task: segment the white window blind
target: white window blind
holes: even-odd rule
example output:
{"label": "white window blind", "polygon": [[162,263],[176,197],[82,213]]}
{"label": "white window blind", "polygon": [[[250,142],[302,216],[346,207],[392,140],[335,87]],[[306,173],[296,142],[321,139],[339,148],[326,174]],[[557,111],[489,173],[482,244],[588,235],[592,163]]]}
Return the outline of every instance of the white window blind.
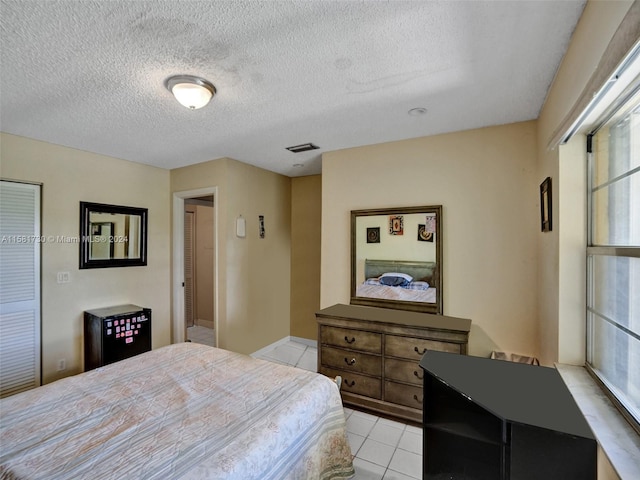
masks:
{"label": "white window blind", "polygon": [[41,385],[40,350],[40,223],[40,186],[0,180],[0,397],[10,395]]}

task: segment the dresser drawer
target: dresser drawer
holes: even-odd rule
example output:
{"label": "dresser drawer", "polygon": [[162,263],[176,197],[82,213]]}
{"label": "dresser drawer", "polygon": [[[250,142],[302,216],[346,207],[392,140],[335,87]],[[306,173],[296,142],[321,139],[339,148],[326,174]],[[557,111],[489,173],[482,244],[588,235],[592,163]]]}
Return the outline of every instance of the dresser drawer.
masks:
{"label": "dresser drawer", "polygon": [[389,381],[385,381],[384,386],[384,399],[385,401],[410,407],[422,410],[423,406],[423,391],[422,387],[405,385]]}
{"label": "dresser drawer", "polygon": [[342,379],[341,391],[357,394],[376,399],[381,399],[381,378],[375,378],[337,369],[322,367],[320,373],[328,376],[334,378],[339,375]]}
{"label": "dresser drawer", "polygon": [[389,358],[385,359],[384,372],[385,379],[394,380],[414,384],[418,386],[422,386],[424,373],[417,361],[410,361]]}
{"label": "dresser drawer", "polygon": [[335,368],[348,372],[363,373],[375,376],[381,376],[382,370],[382,361],[380,356],[377,356],[321,345],[321,361],[324,366]]}
{"label": "dresser drawer", "polygon": [[330,377],[342,376],[341,392],[344,404],[396,418],[401,421],[421,422],[423,405],[423,371],[418,365],[426,350],[432,350],[466,354],[471,320],[438,315],[376,307],[338,304],[317,312],[318,328],[318,371]]}
{"label": "dresser drawer", "polygon": [[430,340],[392,335],[387,335],[385,343],[385,356],[399,357],[419,361],[427,350],[432,350],[456,353],[460,353],[460,346],[459,344]]}
{"label": "dresser drawer", "polygon": [[381,353],[382,349],[382,335],[377,333],[367,332],[363,331],[323,326],[321,329],[321,334],[320,343],[332,345],[366,352],[377,353]]}

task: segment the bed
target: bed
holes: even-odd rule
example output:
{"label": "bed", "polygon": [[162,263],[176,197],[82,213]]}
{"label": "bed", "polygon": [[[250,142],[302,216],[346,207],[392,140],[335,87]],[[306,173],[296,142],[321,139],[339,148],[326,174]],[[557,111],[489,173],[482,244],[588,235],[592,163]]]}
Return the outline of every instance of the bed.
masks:
{"label": "bed", "polygon": [[316,373],[264,361],[224,350],[189,342],[168,346],[3,399],[0,404],[0,479],[243,479],[327,479],[350,478],[354,473],[339,390],[332,380]]}
{"label": "bed", "polygon": [[[356,290],[356,296],[389,300],[399,300],[417,302],[435,303],[436,299],[437,271],[435,262],[426,262],[391,260],[382,260],[366,259],[364,266],[364,281],[358,284]],[[382,276],[399,273],[409,276],[411,280],[398,285],[388,285],[382,283]]]}

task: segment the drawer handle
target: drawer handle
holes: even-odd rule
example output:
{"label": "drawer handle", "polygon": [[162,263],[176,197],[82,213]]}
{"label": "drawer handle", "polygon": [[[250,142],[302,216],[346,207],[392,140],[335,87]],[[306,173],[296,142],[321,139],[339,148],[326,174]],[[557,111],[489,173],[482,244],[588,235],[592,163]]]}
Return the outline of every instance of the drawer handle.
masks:
{"label": "drawer handle", "polygon": [[349,340],[347,336],[345,336],[344,339],[348,344],[353,344],[351,343],[355,342],[355,337],[353,337]]}
{"label": "drawer handle", "polygon": [[344,381],[344,382],[347,386],[352,387],[354,387],[356,382],[354,381],[349,382],[346,378]]}
{"label": "drawer handle", "polygon": [[418,371],[414,371],[413,373],[418,379],[423,380],[424,376],[423,374],[421,377]]}
{"label": "drawer handle", "polygon": [[414,394],[413,398],[415,398],[413,399],[419,403],[422,403],[422,399],[418,398],[418,396]]}
{"label": "drawer handle", "polygon": [[354,365],[356,363],[356,359],[354,358],[353,358],[350,360],[349,361],[347,357],[345,357],[344,360],[347,365]]}
{"label": "drawer handle", "polygon": [[421,355],[423,355],[427,352],[427,348],[424,348],[421,353],[416,345],[414,348],[414,350],[415,352]]}

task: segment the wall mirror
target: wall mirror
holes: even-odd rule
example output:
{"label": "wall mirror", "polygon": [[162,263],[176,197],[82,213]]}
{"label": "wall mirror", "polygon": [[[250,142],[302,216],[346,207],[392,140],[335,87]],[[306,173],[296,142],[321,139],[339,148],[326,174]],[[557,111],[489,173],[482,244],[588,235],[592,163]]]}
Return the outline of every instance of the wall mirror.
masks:
{"label": "wall mirror", "polygon": [[147,264],[147,209],[141,208],[85,202],[80,202],[80,269],[133,266],[143,266]]}
{"label": "wall mirror", "polygon": [[351,211],[351,304],[364,305],[442,314],[442,206],[418,206]]}

